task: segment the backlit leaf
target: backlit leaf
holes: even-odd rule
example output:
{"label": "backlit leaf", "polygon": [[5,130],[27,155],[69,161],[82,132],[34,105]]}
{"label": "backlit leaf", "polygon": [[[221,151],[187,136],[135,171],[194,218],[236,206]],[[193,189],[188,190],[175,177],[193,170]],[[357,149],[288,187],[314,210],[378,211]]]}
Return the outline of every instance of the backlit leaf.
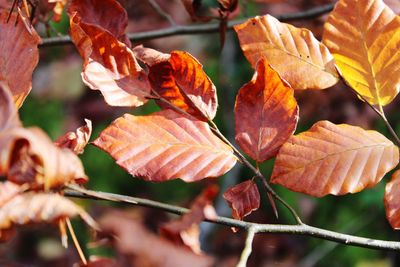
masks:
{"label": "backlit leaf", "polygon": [[385,203],[386,216],[389,222],[394,229],[400,229],[400,170],[397,170],[392,176],[392,177],[391,181],[387,183],[385,191],[384,203]]}
{"label": "backlit leaf", "polygon": [[10,91],[9,91],[8,87],[5,83],[0,81],[0,132],[13,128],[22,126],[21,125],[21,123],[19,119],[17,108],[14,103],[13,98]]}
{"label": "backlit leaf", "polygon": [[257,66],[257,71],[252,80],[241,88],[237,96],[235,107],[235,115],[236,141],[247,155],[260,163],[276,155],[281,146],[295,131],[298,119],[298,106],[293,94],[293,89],[285,84],[274,70],[270,67],[265,59],[261,59]]}
{"label": "backlit leaf", "polygon": [[333,58],[328,49],[313,36],[312,32],[306,29],[297,28],[289,24],[282,23],[272,16],[268,15],[265,16],[252,18],[242,24],[234,26],[234,28],[238,35],[241,47],[246,57],[254,69],[260,57],[266,57],[271,65],[280,75],[284,79],[295,89],[322,89],[330,87],[337,83],[338,79],[338,75],[335,69]]}
{"label": "backlit leaf", "polygon": [[[150,67],[149,78],[153,88],[159,95],[178,107],[202,120],[212,119],[215,117],[218,103],[217,100],[216,88],[212,82],[202,69],[202,65],[192,56],[188,52],[173,51],[168,61],[161,62]],[[163,102],[158,101],[160,107],[171,108]]]}
{"label": "backlit leaf", "polygon": [[39,56],[38,45],[41,41],[40,37],[33,28],[29,26],[29,30],[24,23],[13,23],[17,18],[15,14],[12,15],[10,19],[10,23],[7,24],[8,10],[4,10],[0,12],[0,80],[6,83],[12,93],[14,101],[17,107],[20,107],[31,90],[32,84],[32,74],[39,60]]}
{"label": "backlit leaf", "polygon": [[345,124],[337,125],[327,121],[320,121],[315,124],[307,131],[291,137],[279,150],[271,178],[271,182],[280,184],[292,190],[319,197],[329,194],[338,195],[357,192],[375,186],[387,172],[394,168],[399,163],[399,148],[381,134],[375,131],[366,131],[361,128]]}
{"label": "backlit leaf", "polygon": [[134,116],[126,114],[116,120],[100,134],[99,138],[95,140],[94,144],[110,154],[120,166],[134,176],[140,177],[146,180],[159,182],[177,178],[180,178],[188,182],[196,181],[208,177],[218,177],[230,170],[235,165],[236,160],[231,148],[224,143],[212,133],[207,123],[177,113],[171,110],[164,110],[148,116]]}
{"label": "backlit leaf", "polygon": [[226,192],[223,194],[223,198],[227,201],[229,205],[232,209],[232,217],[236,219],[242,220],[243,218],[259,208],[260,204],[260,195],[256,184],[253,180],[249,180],[228,188]]}
{"label": "backlit leaf", "polygon": [[74,132],[69,132],[64,135],[59,137],[54,143],[59,147],[67,148],[73,151],[77,154],[82,154],[84,150],[85,147],[89,141],[92,131],[92,123],[89,119],[85,119],[86,125],[80,127]]}
{"label": "backlit leaf", "polygon": [[399,91],[400,75],[400,70],[398,66],[400,63],[400,54],[397,52],[400,48],[400,18],[393,13],[381,0],[341,0],[336,4],[335,8],[330,15],[325,25],[325,30],[323,40],[332,53],[339,69],[346,82],[370,103],[384,106],[392,101]]}

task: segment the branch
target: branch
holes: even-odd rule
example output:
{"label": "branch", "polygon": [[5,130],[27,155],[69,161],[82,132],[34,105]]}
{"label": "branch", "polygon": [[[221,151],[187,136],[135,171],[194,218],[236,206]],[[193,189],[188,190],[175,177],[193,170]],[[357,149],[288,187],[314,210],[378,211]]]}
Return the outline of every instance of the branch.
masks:
{"label": "branch", "polygon": [[[159,30],[147,31],[148,32],[129,33],[127,34],[128,38],[133,42],[138,42],[165,37],[180,35],[187,35],[198,34],[215,33],[219,32],[220,27],[219,23],[207,23],[205,24],[197,24],[185,26],[179,26],[179,25]],[[291,14],[287,14],[275,15],[277,19],[284,22],[289,21],[305,19],[312,19],[320,16],[329,12],[333,9],[334,3],[314,8],[301,12]],[[43,38],[40,47],[54,46],[72,44],[71,40],[69,36],[63,36],[59,37]],[[248,19],[240,19],[228,22],[228,29],[232,30],[234,25],[242,23]]]}
{"label": "branch", "polygon": [[[344,234],[315,227],[310,226],[306,224],[296,225],[265,224],[261,224],[237,220],[224,217],[218,217],[214,220],[204,220],[208,222],[248,230],[253,229],[255,233],[282,233],[298,235],[303,235],[318,238],[348,245],[356,246],[380,250],[385,250],[400,251],[400,242],[379,240]],[[117,202],[127,203],[156,209],[179,215],[182,215],[190,211],[188,209],[151,200],[109,193],[88,190],[75,186],[69,186],[70,190],[65,190],[65,196],[71,197],[92,199],[97,200],[111,200]]]}
{"label": "branch", "polygon": [[247,261],[252,251],[252,246],[256,231],[253,227],[250,227],[248,230],[247,236],[244,249],[243,250],[239,261],[236,267],[246,267],[247,263]]}
{"label": "branch", "polygon": [[148,2],[152,7],[159,15],[165,19],[173,26],[177,25],[170,15],[163,10],[155,0],[148,0]]}

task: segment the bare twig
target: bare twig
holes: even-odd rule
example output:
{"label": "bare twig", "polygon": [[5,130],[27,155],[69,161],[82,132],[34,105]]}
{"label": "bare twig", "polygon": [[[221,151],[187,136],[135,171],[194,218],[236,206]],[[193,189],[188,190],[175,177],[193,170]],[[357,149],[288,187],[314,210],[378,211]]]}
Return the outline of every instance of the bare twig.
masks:
{"label": "bare twig", "polygon": [[251,227],[248,230],[247,236],[244,249],[243,250],[239,261],[236,267],[246,267],[247,261],[252,251],[252,246],[253,242],[256,232],[255,228]]}
{"label": "bare twig", "polygon": [[76,236],[73,228],[69,218],[67,218],[66,221],[67,226],[73,241],[76,249],[82,262],[85,266],[87,265],[87,261],[85,256],[79,244],[78,240]]}
{"label": "bare twig", "polygon": [[[207,33],[216,33],[219,31],[220,27],[219,23],[208,23],[204,24],[197,24],[185,26],[173,26],[165,29],[143,32],[133,33],[127,34],[129,39],[133,42],[136,42],[154,39],[172,36],[181,35],[206,34]],[[287,14],[275,15],[275,17],[281,21],[290,21],[304,19],[312,19],[327,13],[333,9],[334,4],[329,4],[314,8],[301,12],[291,14]],[[59,37],[43,38],[42,42],[41,47],[54,46],[64,45],[68,44],[72,44],[71,40],[69,36]],[[241,19],[239,20],[233,20],[228,23],[227,29],[231,30],[234,25],[242,23],[247,19]]]}
{"label": "bare twig", "polygon": [[158,14],[169,22],[172,26],[176,26],[176,23],[169,14],[164,11],[159,5],[156,1],[157,0],[147,0],[152,7]]}

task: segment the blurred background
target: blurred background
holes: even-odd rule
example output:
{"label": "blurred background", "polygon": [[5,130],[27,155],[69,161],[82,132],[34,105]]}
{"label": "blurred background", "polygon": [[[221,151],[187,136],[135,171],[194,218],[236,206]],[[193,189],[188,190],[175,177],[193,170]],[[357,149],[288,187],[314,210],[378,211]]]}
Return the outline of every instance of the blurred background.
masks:
{"label": "blurred background", "polygon": [[[20,115],[25,126],[40,126],[54,139],[66,132],[84,124],[84,117],[92,120],[94,128],[92,140],[113,120],[125,113],[147,114],[159,109],[153,102],[135,110],[107,106],[99,92],[90,90],[83,85],[80,74],[82,66],[82,60],[73,45],[53,47],[41,47],[40,52],[40,62],[34,74],[33,89],[23,106]],[[391,229],[385,217],[383,202],[384,189],[388,176],[374,188],[355,194],[337,197],[329,196],[318,199],[290,191],[280,186],[272,187],[296,209],[305,223],[318,227],[378,239],[399,240],[400,235]],[[226,35],[224,47],[220,46],[218,33],[167,37],[144,42],[143,45],[168,53],[173,50],[187,50],[204,65],[204,69],[217,87],[219,100],[219,107],[216,123],[227,137],[234,142],[233,106],[236,94],[240,87],[251,79],[253,71],[241,52],[236,34],[230,30]],[[255,239],[248,265],[261,267],[278,266],[284,267],[295,266],[338,266],[375,267],[400,266],[399,254],[347,246],[308,237],[274,234],[258,234]],[[151,183],[132,177],[117,166],[110,156],[90,144],[81,157],[90,180],[86,188],[146,198],[187,207],[190,203],[209,182],[185,183],[179,180],[161,183]],[[367,105],[363,103],[343,84],[325,90],[295,92],[300,108],[300,119],[297,132],[303,131],[319,120],[329,120],[335,123],[346,123],[377,130],[391,138],[383,122]],[[57,227],[34,226],[23,228],[11,242],[0,245],[0,266],[70,266],[80,260],[71,242],[69,250],[62,249]],[[234,233],[227,227],[203,223],[201,239],[203,252],[213,259],[215,266],[235,266],[244,247],[245,232]],[[132,225],[124,227],[138,227],[144,236],[157,233],[159,225],[177,217],[155,210],[131,207],[102,201],[78,200],[96,219],[118,208],[124,209],[132,220]],[[73,220],[77,235],[87,255],[92,255],[118,258],[119,266],[152,266],[145,258],[156,257],[157,249],[144,253],[133,232],[132,245],[126,252],[92,243],[92,233],[78,220]],[[322,0],[240,0],[235,19],[245,18],[268,13],[272,15],[294,13],[333,2]],[[120,0],[121,4],[127,9],[130,19],[127,32],[140,32],[170,27],[169,22],[159,15],[146,0]],[[263,223],[294,223],[285,209],[278,205],[280,219],[276,219],[264,191],[259,187],[263,199],[261,208],[245,220]],[[158,4],[180,25],[193,24],[180,0],[157,0]],[[238,165],[223,177],[212,181],[218,183],[222,193],[228,187],[253,177],[250,171]],[[309,28],[320,41],[326,15],[315,19],[291,21],[295,26]],[[396,132],[400,134],[400,114],[396,108],[400,103],[398,99],[386,107],[385,111]],[[68,18],[64,13],[61,22],[50,24],[60,35],[68,34]],[[231,211],[220,196],[215,203],[218,215],[230,216]],[[271,173],[273,164],[272,160],[261,164],[261,170],[267,178]],[[396,12],[400,11],[400,0],[387,0],[387,4]],[[205,6],[216,6],[215,0],[203,0]],[[115,227],[123,227],[116,216],[114,220]],[[45,35],[43,28],[41,34]]]}

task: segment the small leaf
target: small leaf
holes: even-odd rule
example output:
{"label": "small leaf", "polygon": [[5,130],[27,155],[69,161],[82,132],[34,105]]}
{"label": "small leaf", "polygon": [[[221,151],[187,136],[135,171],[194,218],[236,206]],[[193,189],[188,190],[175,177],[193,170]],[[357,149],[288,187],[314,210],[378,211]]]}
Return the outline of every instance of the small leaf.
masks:
{"label": "small leaf", "polygon": [[271,65],[280,75],[284,79],[295,89],[324,89],[332,86],[337,83],[339,78],[335,68],[333,58],[328,49],[313,36],[312,32],[306,29],[297,28],[289,24],[282,23],[272,16],[268,15],[260,17],[258,16],[249,20],[242,24],[234,26],[234,28],[238,35],[241,47],[246,57],[253,67],[256,68],[257,61],[262,57],[266,57]]}
{"label": "small leaf", "polygon": [[135,46],[132,50],[136,58],[138,59],[150,67],[154,65],[159,63],[168,61],[170,58],[170,54],[166,54],[158,51],[154,49],[143,47],[143,45]]}
{"label": "small leaf", "polygon": [[242,220],[246,216],[260,207],[260,195],[256,184],[253,180],[249,180],[233,186],[227,189],[227,191],[223,194],[223,198],[227,201],[232,210],[232,217],[236,219]]}
{"label": "small leaf", "polygon": [[299,110],[294,95],[293,89],[286,85],[275,71],[270,67],[265,59],[260,59],[257,66],[257,70],[252,80],[240,89],[236,99],[235,108],[235,118],[236,140],[245,153],[258,162],[262,162],[276,155],[279,149],[288,138],[292,135],[296,128],[298,120],[298,114]]}
{"label": "small leaf", "polygon": [[[168,61],[161,62],[150,67],[149,78],[151,84],[153,88],[159,95],[167,100],[177,107],[202,120],[212,119],[215,117],[218,103],[217,100],[216,88],[212,82],[202,69],[202,65],[192,56],[188,52],[174,51]],[[171,108],[162,102],[157,102],[162,108]]]}
{"label": "small leaf", "polygon": [[231,148],[214,135],[211,131],[207,123],[177,113],[171,110],[164,110],[148,116],[134,116],[126,114],[116,120],[100,134],[99,138],[95,140],[94,144],[111,155],[119,165],[133,175],[151,181],[163,181],[180,178],[187,182],[193,182],[208,177],[219,177],[231,169],[235,165],[236,160]]}
{"label": "small leaf", "polygon": [[84,150],[85,147],[89,141],[92,131],[92,123],[89,119],[85,119],[86,125],[80,127],[74,132],[69,132],[62,136],[61,136],[54,142],[56,146],[64,148],[67,148],[71,150],[76,154],[82,154]]}
{"label": "small leaf", "polygon": [[336,5],[329,17],[325,25],[323,40],[334,56],[337,66],[347,83],[371,104],[377,104],[383,106],[389,103],[395,98],[399,91],[400,75],[400,70],[398,66],[400,63],[400,54],[397,52],[400,48],[400,17],[393,13],[385,4],[382,0],[341,0]]}
{"label": "small leaf", "polygon": [[147,102],[146,97],[150,97],[150,84],[148,83],[147,76],[139,65],[130,49],[124,44],[120,42],[109,32],[98,27],[90,24],[83,23],[79,16],[76,14],[71,18],[70,35],[84,61],[82,76],[84,83],[92,89],[101,91],[107,103],[112,106],[128,106],[137,107],[142,105]]}
{"label": "small leaf", "polygon": [[384,200],[385,206],[386,216],[389,222],[393,229],[400,229],[400,170],[397,170],[397,171],[393,173],[391,181],[387,183],[385,191],[385,195]]}
{"label": "small leaf", "polygon": [[366,131],[361,128],[345,124],[337,125],[327,121],[320,121],[313,125],[311,129],[296,136],[292,136],[279,150],[271,178],[271,182],[280,184],[294,191],[302,192],[319,198],[327,194],[340,195],[357,192],[376,185],[388,171],[392,170],[399,163],[399,148],[381,134],[375,131]]}
{"label": "small leaf", "polygon": [[5,83],[0,81],[0,133],[9,129],[22,126],[18,115],[18,111],[13,99],[13,97],[8,87]]}
{"label": "small leaf", "polygon": [[7,24],[8,10],[0,11],[0,80],[6,83],[12,93],[15,104],[19,108],[23,103],[26,97],[29,93],[32,87],[32,74],[38,62],[39,58],[38,44],[40,44],[41,40],[39,36],[33,28],[27,29],[25,23],[12,23],[17,20],[17,15],[13,14],[10,19],[10,23]]}

